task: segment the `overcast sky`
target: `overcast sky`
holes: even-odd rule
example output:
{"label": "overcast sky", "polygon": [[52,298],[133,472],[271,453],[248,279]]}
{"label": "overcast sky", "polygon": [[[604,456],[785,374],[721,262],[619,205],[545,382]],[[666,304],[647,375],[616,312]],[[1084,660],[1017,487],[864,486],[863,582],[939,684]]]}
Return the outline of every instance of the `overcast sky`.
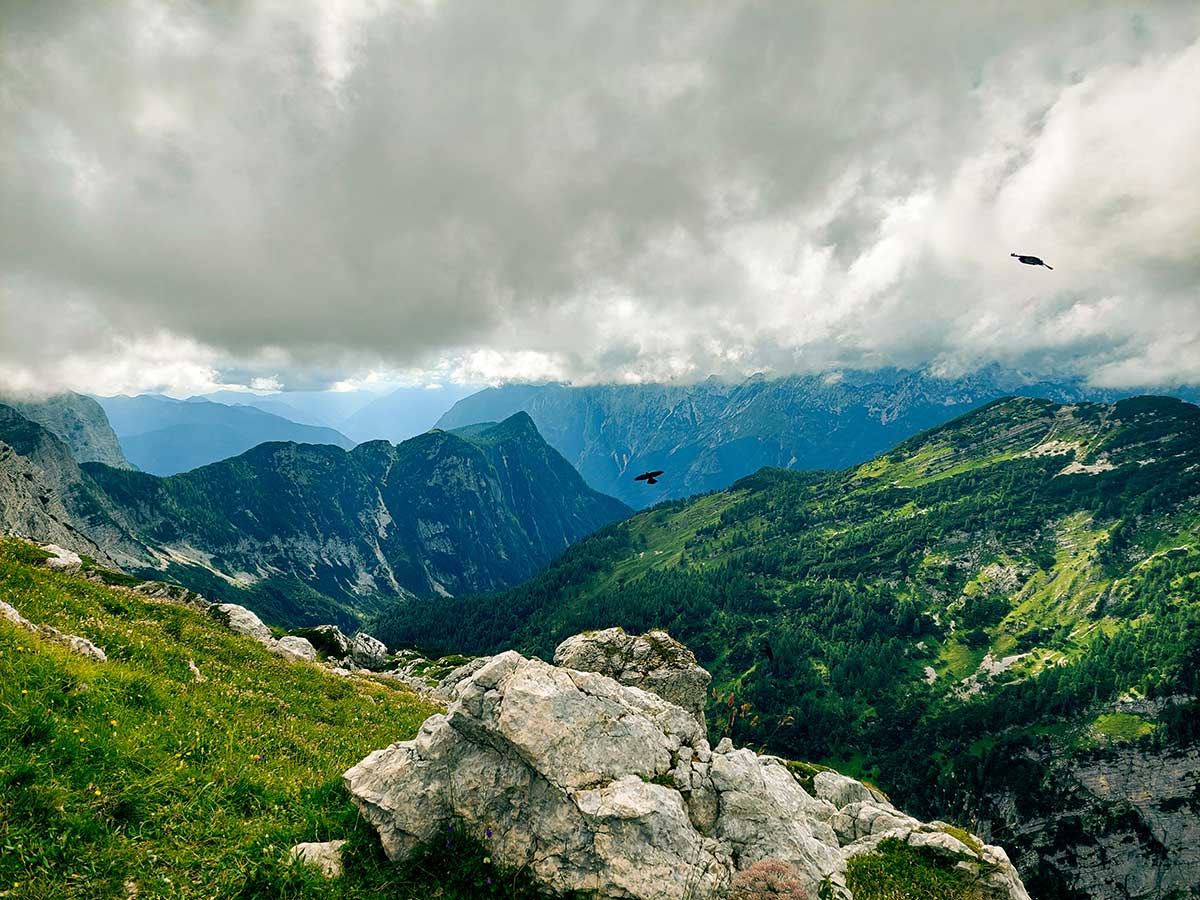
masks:
{"label": "overcast sky", "polygon": [[[374,380],[664,380],[896,365],[956,373],[993,361],[1037,371],[1078,372],[1108,386],[1200,381],[1200,14],[1195,3],[642,2],[334,2],[328,0],[65,2],[0,2],[0,385],[102,392],[168,390],[181,395],[225,384],[307,387]],[[1009,252],[1040,254],[1055,270],[1019,266]]]}

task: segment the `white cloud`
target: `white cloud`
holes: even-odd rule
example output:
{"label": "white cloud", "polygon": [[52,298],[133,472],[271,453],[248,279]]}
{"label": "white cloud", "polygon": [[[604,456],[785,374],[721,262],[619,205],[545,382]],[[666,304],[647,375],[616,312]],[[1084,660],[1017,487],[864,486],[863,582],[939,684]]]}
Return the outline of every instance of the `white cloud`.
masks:
{"label": "white cloud", "polygon": [[[410,384],[555,378],[636,381],[893,364],[963,368],[989,361],[1081,371],[1106,382],[1196,380],[1200,273],[1200,28],[1189,4],[1064,4],[1017,16],[1008,4],[774,4],[725,2],[678,7],[652,3],[406,4],[372,0],[177,5],[149,0],[135,4],[16,4],[0,35],[0,383],[185,394],[217,386]],[[1010,251],[1042,254],[1056,270],[1030,270],[1009,259]]]}

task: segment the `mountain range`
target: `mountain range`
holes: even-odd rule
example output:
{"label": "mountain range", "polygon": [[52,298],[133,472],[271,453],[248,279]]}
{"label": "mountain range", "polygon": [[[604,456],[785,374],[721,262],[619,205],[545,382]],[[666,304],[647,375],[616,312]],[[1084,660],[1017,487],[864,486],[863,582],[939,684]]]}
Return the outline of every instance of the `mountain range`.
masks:
{"label": "mountain range", "polygon": [[503,593],[401,603],[379,620],[374,631],[388,641],[481,654],[512,646],[547,657],[568,634],[618,625],[635,634],[660,626],[687,643],[715,676],[714,731],[792,758],[809,758],[851,769],[924,814],[974,822],[973,830],[1010,848],[1033,896],[1055,900],[1189,897],[1200,880],[1200,726],[1200,408],[1174,398],[1141,397],[1105,404],[1015,398],[998,401],[913,437],[871,460],[834,472],[761,471],[720,492],[658,506],[603,529],[575,545],[531,581]]}
{"label": "mountain range", "polygon": [[354,441],[334,429],[301,424],[252,406],[233,406],[197,398],[184,401],[156,395],[139,395],[98,398],[127,457],[140,470],[157,475],[172,475],[235,456],[265,442],[280,441],[330,445],[346,449],[354,446]]}
{"label": "mountain range", "polygon": [[[1088,400],[1110,402],[1135,392],[1090,387],[1079,379],[1044,380],[992,366],[962,377],[942,378],[925,371],[886,369],[772,378],[756,376],[734,385],[712,378],[694,385],[637,384],[584,386],[514,384],[485,389],[456,403],[438,422],[438,427],[454,428],[480,421],[495,421],[519,411],[528,412],[547,441],[574,464],[590,485],[637,508],[723,488],[765,466],[795,469],[837,469],[862,462],[918,432],[1004,396],[1023,395],[1065,402]],[[665,469],[660,484],[651,488],[632,480],[640,471]],[[1193,400],[1200,399],[1195,386],[1154,391]]]}
{"label": "mountain range", "polygon": [[518,414],[499,424],[471,429],[461,435],[436,430],[396,446],[384,441],[367,442],[347,451],[335,446],[279,442],[262,444],[234,458],[166,478],[94,463],[76,464],[67,447],[55,435],[7,407],[0,407],[0,439],[9,451],[0,463],[0,527],[45,540],[54,539],[143,577],[167,578],[201,591],[246,603],[276,625],[313,624],[334,621],[352,628],[384,598],[493,589],[518,583],[586,533],[631,512],[626,506],[587,487],[570,465],[541,439],[528,415]]}

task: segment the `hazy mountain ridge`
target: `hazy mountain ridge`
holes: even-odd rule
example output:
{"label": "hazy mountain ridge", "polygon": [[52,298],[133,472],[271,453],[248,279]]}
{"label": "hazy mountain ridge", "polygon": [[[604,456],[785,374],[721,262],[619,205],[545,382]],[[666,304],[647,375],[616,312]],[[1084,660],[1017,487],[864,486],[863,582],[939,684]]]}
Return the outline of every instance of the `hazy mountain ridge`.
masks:
{"label": "hazy mountain ridge", "polygon": [[271,441],[294,441],[299,443],[328,444],[346,449],[354,446],[354,441],[334,429],[301,424],[250,405],[229,405],[201,399],[182,401],[160,396],[141,395],[134,397],[98,398],[128,458],[141,470],[157,475],[172,475],[240,454],[260,444]]}
{"label": "hazy mountain ridge", "polygon": [[[765,466],[796,469],[836,469],[865,461],[911,435],[1006,395],[1036,396],[1061,402],[1088,400],[1111,402],[1136,392],[1087,387],[1081,380],[1045,381],[992,367],[948,380],[924,372],[890,369],[772,378],[756,376],[736,385],[712,379],[693,385],[508,385],[487,389],[459,402],[439,420],[438,427],[453,428],[481,421],[495,421],[522,409],[530,414],[547,441],[575,465],[590,485],[637,507],[719,489]],[[631,480],[640,471],[657,468],[668,470],[660,486],[650,490]],[[1200,400],[1200,391],[1188,386],[1161,392]]]}
{"label": "hazy mountain ridge", "polygon": [[[1030,398],[999,401],[915,437],[865,464],[831,474],[764,470],[718,493],[642,512],[577,544],[535,579],[504,594],[407,605],[376,628],[385,639],[478,652],[511,645],[546,656],[566,634],[618,624],[633,632],[663,626],[691,646],[729,700],[716,725],[782,754],[848,764],[926,815],[976,816],[982,833],[1011,847],[1032,893],[1041,898],[1165,898],[1200,874],[1186,835],[1198,809],[1188,786],[1200,782],[1200,681],[1200,408],[1168,398],[1135,398],[1112,404],[1059,404]],[[1157,758],[1172,759],[1172,786],[1157,780]],[[1132,769],[1105,747],[1146,760]]]}

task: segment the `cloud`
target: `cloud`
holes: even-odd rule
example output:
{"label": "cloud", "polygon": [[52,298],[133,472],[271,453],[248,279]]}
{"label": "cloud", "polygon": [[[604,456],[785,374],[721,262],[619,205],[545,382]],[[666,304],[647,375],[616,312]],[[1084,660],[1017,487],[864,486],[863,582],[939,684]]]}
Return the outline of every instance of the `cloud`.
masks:
{"label": "cloud", "polygon": [[[1200,23],[1191,4],[1047,4],[1035,14],[1002,3],[850,4],[533,2],[521,4],[299,0],[198,4],[8,4],[0,43],[0,380],[10,384],[190,391],[201,385],[357,383],[374,372],[422,372],[458,381],[542,378],[639,381],[890,364],[966,368],[989,361],[1084,373],[1109,383],[1200,379],[1200,191]],[[1055,271],[1018,266],[1009,252],[1039,253]]]}

